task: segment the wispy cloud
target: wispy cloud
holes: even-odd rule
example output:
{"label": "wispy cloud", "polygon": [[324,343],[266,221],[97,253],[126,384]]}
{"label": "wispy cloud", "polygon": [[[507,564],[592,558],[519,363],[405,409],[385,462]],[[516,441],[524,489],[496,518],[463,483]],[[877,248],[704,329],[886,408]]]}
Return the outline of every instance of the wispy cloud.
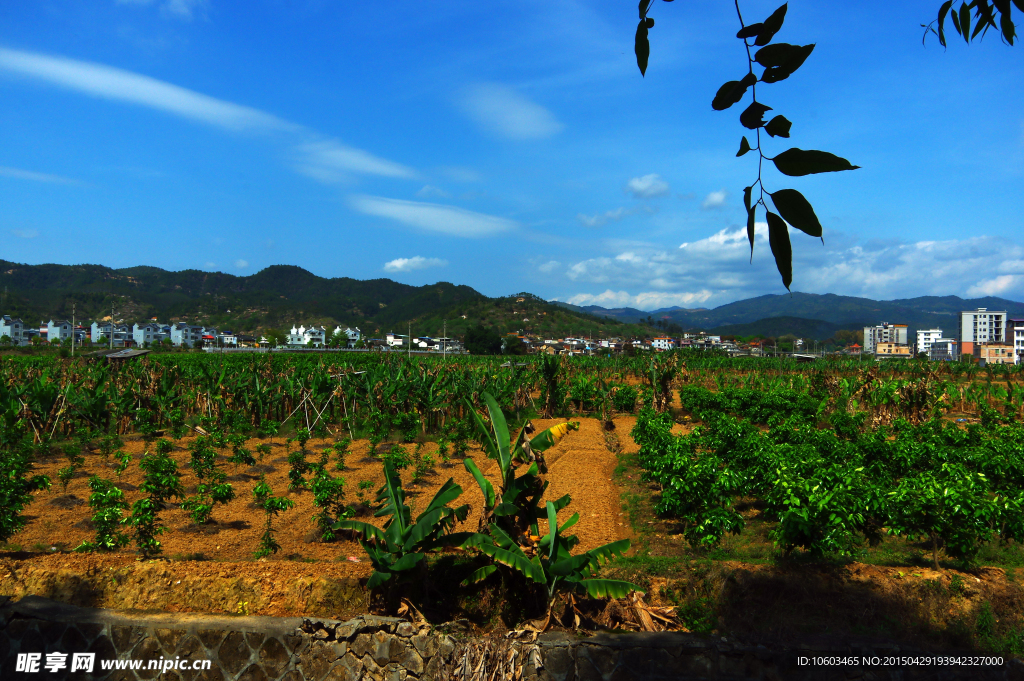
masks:
{"label": "wispy cloud", "polygon": [[406,225],[434,232],[463,237],[482,237],[494,235],[515,228],[518,224],[511,220],[466,210],[460,208],[430,203],[409,201],[380,197],[356,195],[350,198],[351,207],[362,213],[390,219]]}
{"label": "wispy cloud", "polygon": [[616,209],[593,215],[588,215],[581,213],[576,216],[579,223],[584,226],[589,227],[599,227],[610,222],[618,221],[628,216],[641,212],[653,213],[654,211],[650,206],[635,206],[630,208],[620,207]]}
{"label": "wispy cloud", "polygon": [[249,265],[248,261],[242,259],[237,259],[234,264],[237,269],[246,269]]}
{"label": "wispy cloud", "polygon": [[366,151],[348,146],[336,139],[327,138],[306,127],[254,108],[225,101],[143,75],[99,64],[8,49],[0,48],[0,72],[8,72],[88,95],[145,107],[233,132],[284,133],[291,148],[290,159],[294,170],[327,184],[346,181],[355,173],[401,178],[414,178],[415,171],[401,164],[378,157]]}
{"label": "wispy cloud", "polygon": [[416,196],[420,198],[430,198],[434,197],[443,198],[449,198],[450,194],[446,191],[440,188],[428,184],[426,185],[416,192]]}
{"label": "wispy cloud", "polygon": [[415,256],[411,258],[398,258],[384,264],[384,270],[388,272],[405,272],[435,267],[442,267],[448,264],[447,260],[435,258],[425,258],[421,256]]}
{"label": "wispy cloud", "polygon": [[35,238],[39,236],[39,231],[32,229],[23,230],[19,229],[12,229],[8,232],[16,237],[26,239],[30,239]]}
{"label": "wispy cloud", "polygon": [[552,272],[561,266],[561,262],[552,260],[542,264],[536,268],[541,272],[546,273],[550,273]]}
{"label": "wispy cloud", "polygon": [[70,178],[9,167],[0,166],[0,176],[40,182],[73,185],[82,185],[80,181]]}
{"label": "wispy cloud", "polygon": [[155,4],[159,4],[161,15],[187,20],[191,20],[194,16],[195,12],[206,8],[208,4],[207,0],[167,0],[157,3],[152,0],[116,0],[117,4],[139,6],[146,6]]}
{"label": "wispy cloud", "polygon": [[265,112],[214,98],[146,76],[99,64],[0,48],[0,69],[94,96],[148,107],[193,120],[234,131],[247,130],[270,131],[298,131],[300,127]]}
{"label": "wispy cloud", "polygon": [[722,190],[710,192],[705,198],[702,203],[702,209],[707,210],[720,208],[724,206],[728,195],[725,189]]}
{"label": "wispy cloud", "polygon": [[464,112],[479,125],[490,132],[512,140],[523,140],[545,138],[556,134],[565,128],[550,111],[508,86],[492,83],[473,86],[464,93],[461,103]]}
{"label": "wispy cloud", "polygon": [[415,171],[403,165],[377,157],[365,151],[347,146],[335,139],[327,139],[300,143],[294,149],[294,168],[299,172],[324,183],[344,182],[350,180],[353,174],[367,174],[399,178],[412,178],[416,176]]}
{"label": "wispy cloud", "polygon": [[626,191],[631,194],[636,198],[652,198],[668,194],[670,190],[668,183],[661,179],[658,174],[650,174],[643,176],[630,179],[626,185]]}

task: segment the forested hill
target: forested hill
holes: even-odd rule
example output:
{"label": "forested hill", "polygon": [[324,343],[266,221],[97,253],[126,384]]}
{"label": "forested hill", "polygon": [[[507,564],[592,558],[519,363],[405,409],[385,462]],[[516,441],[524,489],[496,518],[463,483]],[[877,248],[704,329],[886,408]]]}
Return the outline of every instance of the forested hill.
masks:
{"label": "forested hill", "polygon": [[385,279],[363,281],[349,278],[321,278],[297,266],[275,265],[249,276],[191,270],[173,272],[147,266],[117,269],[96,265],[23,265],[0,260],[0,286],[7,290],[0,312],[18,316],[33,324],[43,319],[71,316],[73,303],[81,320],[108,317],[113,303],[117,319],[134,320],[156,317],[163,321],[176,319],[225,323],[232,322],[246,329],[320,320],[351,324],[370,321],[385,325],[397,324],[430,312],[485,298],[471,287],[443,282],[417,287]]}
{"label": "forested hill", "polygon": [[364,281],[350,278],[322,278],[296,266],[276,265],[249,276],[191,270],[173,272],[146,266],[118,269],[95,265],[26,265],[0,260],[0,313],[20,317],[31,325],[54,318],[71,318],[73,304],[78,320],[95,320],[110,316],[112,304],[116,320],[131,322],[155,318],[162,322],[183,321],[213,325],[244,333],[287,328],[294,324],[353,325],[372,335],[411,329],[414,335],[463,335],[468,327],[479,323],[503,333],[524,331],[544,335],[563,336],[571,333],[601,337],[645,334],[654,330],[649,327],[596,317],[583,311],[569,311],[527,293],[490,299],[470,287],[443,282],[416,287],[384,278]]}

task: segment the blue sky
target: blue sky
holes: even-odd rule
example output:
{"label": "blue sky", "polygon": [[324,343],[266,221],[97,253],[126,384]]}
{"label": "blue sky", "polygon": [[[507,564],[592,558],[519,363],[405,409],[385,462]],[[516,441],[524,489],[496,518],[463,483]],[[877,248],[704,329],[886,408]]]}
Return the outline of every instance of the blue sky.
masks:
{"label": "blue sky", "polygon": [[[324,277],[390,278],[416,285],[442,280],[469,285],[490,296],[525,291],[580,304],[705,307],[784,290],[760,227],[752,264],[743,231],[742,188],[757,178],[756,154],[736,158],[743,104],[715,113],[709,104],[720,84],[745,74],[746,60],[732,3],[698,0],[654,5],[650,68],[641,79],[632,54],[637,2],[338,2],[323,0],[35,0],[0,4],[0,258],[21,262],[206,269],[245,275],[274,264],[296,264]],[[945,51],[933,38],[923,48],[919,24],[932,20],[940,2],[891,3],[882,10],[855,3],[793,1],[777,41],[817,44],[812,56],[791,79],[759,88],[759,99],[793,122],[791,139],[766,142],[769,155],[792,146],[830,151],[862,167],[856,171],[795,178],[764,171],[767,189],[797,188],[811,200],[824,227],[825,244],[793,230],[794,290],[892,299],[922,295],[996,295],[1024,301],[1024,46],[1007,47],[993,34],[969,47],[953,34]],[[777,3],[748,0],[739,3],[748,23],[765,19]]]}

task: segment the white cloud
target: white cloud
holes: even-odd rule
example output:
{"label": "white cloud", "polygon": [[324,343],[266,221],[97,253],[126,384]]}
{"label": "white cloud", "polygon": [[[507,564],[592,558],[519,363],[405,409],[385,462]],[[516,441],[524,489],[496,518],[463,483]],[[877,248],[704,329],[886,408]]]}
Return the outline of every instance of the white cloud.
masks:
{"label": "white cloud", "polygon": [[20,238],[29,239],[35,238],[39,236],[39,231],[32,229],[25,230],[17,229],[8,230],[12,235]]}
{"label": "white cloud", "polygon": [[215,263],[210,261],[205,262],[205,266],[207,269],[211,269],[217,266],[216,265]]}
{"label": "white cloud", "polygon": [[630,179],[627,183],[625,190],[636,198],[652,198],[668,194],[670,190],[668,183],[661,179],[658,174],[650,174],[643,176]]}
{"label": "white cloud", "polygon": [[537,267],[540,272],[547,273],[551,273],[562,264],[558,261],[553,260],[542,264]]}
{"label": "white cloud", "polygon": [[[1024,301],[1024,245],[1005,238],[980,236],[961,240],[908,242],[893,241],[861,243],[847,235],[825,231],[825,245],[792,229],[794,290],[815,293],[831,293],[885,300],[930,295],[958,295],[962,297],[993,295]],[[715,305],[768,293],[784,292],[767,240],[767,225],[759,222],[755,227],[755,250],[752,264],[745,227],[729,228],[669,251],[638,243],[605,256],[591,258],[567,265],[566,278],[578,284],[611,289],[619,299],[625,300],[623,291],[652,291],[665,294],[696,295],[711,292],[705,302]],[[583,291],[574,300],[596,300],[594,292]]]}
{"label": "white cloud", "polygon": [[297,144],[294,149],[295,155],[293,166],[297,171],[321,182],[329,184],[348,181],[352,174],[368,174],[388,177],[403,178],[415,178],[416,172],[403,165],[377,157],[365,151],[347,146],[335,139],[323,139]]}
{"label": "white cloud", "polygon": [[30,171],[9,167],[0,166],[0,176],[49,183],[53,183],[73,185],[77,185],[82,184],[76,180],[55,175]]}
{"label": "white cloud", "polygon": [[245,259],[239,259],[234,262],[235,267],[239,269],[243,269],[248,268],[249,264]]}
{"label": "white cloud", "polygon": [[569,298],[566,302],[575,305],[597,305],[608,308],[629,307],[645,310],[650,310],[676,306],[683,307],[700,305],[712,297],[712,291],[704,290],[693,292],[670,293],[664,292],[642,292],[632,296],[626,291],[614,291],[609,289],[600,294],[578,294]]}
{"label": "white cloud", "polygon": [[416,192],[416,196],[420,198],[429,198],[433,197],[446,198],[450,198],[450,194],[442,189],[428,184],[424,186]]}
{"label": "white cloud", "polygon": [[1002,275],[991,279],[983,280],[968,289],[967,295],[971,297],[1001,296],[1014,290],[1023,290],[1024,276],[1018,275]]}
{"label": "white cloud", "polygon": [[433,267],[442,267],[447,265],[448,261],[436,258],[425,258],[421,256],[415,256],[411,258],[398,258],[384,264],[384,270],[388,272],[405,272]]}
{"label": "white cloud", "polygon": [[549,137],[561,131],[564,127],[550,111],[530,100],[512,88],[502,84],[478,84],[470,88],[463,95],[461,105],[466,114],[479,125],[490,132],[509,139],[518,140],[536,139]]}
{"label": "white cloud", "polygon": [[717,191],[713,191],[706,196],[702,203],[702,209],[706,210],[711,209],[720,208],[724,206],[727,197],[727,193],[725,189]]}
{"label": "white cloud", "polygon": [[518,224],[511,220],[444,205],[369,196],[354,196],[349,199],[353,208],[362,213],[390,219],[413,227],[454,236],[467,237],[482,237],[489,236],[515,228]]}

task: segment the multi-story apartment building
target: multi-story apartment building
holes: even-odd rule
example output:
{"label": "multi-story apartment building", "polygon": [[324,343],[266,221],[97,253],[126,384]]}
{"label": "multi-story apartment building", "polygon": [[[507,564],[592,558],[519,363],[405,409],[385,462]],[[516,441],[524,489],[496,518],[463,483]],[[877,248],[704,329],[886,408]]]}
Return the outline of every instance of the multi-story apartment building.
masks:
{"label": "multi-story apartment building", "polygon": [[320,347],[324,345],[327,335],[325,327],[315,327],[293,326],[289,334],[288,345],[295,347],[303,347],[308,346],[311,341],[315,347]]}
{"label": "multi-story apartment building", "polygon": [[890,324],[886,322],[882,322],[882,324],[874,327],[864,327],[864,343],[863,352],[868,353],[876,353],[876,346],[880,343],[892,343],[905,346],[908,345],[908,329],[906,324]]}
{"label": "multi-story apartment building", "polygon": [[26,335],[23,321],[19,318],[13,318],[8,315],[3,315],[0,319],[0,337],[7,336],[13,345],[24,345],[28,343],[28,336]]}
{"label": "multi-story apartment building", "polygon": [[1007,315],[1006,311],[990,311],[985,308],[979,308],[974,311],[962,311],[960,315],[959,331],[960,349],[961,355],[971,354],[977,356],[977,350],[980,345],[991,343],[1001,344],[1007,340],[1005,334]]}
{"label": "multi-story apartment building", "polygon": [[933,361],[958,361],[960,357],[957,339],[943,338],[932,341],[929,351],[929,359]]}
{"label": "multi-story apartment building", "polygon": [[1014,363],[1019,364],[1024,363],[1024,317],[1007,320],[1006,343],[1012,345],[1014,349]]}
{"label": "multi-story apartment building", "polygon": [[660,337],[652,339],[652,347],[657,350],[669,350],[676,347],[676,342],[674,339],[666,337]]}
{"label": "multi-story apartment building", "polygon": [[942,329],[936,328],[934,329],[918,329],[916,332],[916,353],[922,353],[929,354],[932,342],[942,337]]}

